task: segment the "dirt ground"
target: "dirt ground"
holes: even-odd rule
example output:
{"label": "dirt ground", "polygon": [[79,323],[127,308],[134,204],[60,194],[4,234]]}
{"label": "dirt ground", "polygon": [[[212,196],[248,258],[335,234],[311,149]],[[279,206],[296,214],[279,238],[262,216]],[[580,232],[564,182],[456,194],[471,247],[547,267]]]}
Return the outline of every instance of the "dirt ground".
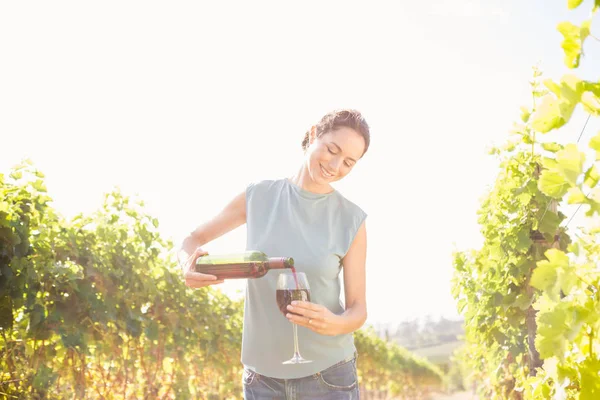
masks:
{"label": "dirt ground", "polygon": [[442,394],[434,395],[431,400],[478,400],[477,396],[469,392],[456,392],[455,394],[449,395]]}

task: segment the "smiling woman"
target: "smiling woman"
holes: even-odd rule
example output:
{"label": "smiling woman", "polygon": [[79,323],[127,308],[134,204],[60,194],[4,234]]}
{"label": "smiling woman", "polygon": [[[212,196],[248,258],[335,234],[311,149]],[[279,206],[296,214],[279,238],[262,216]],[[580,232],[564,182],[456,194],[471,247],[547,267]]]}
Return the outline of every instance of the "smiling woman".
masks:
{"label": "smiling woman", "polygon": [[321,186],[327,190],[329,183],[339,180],[349,173],[356,163],[366,152],[370,144],[370,134],[368,125],[360,113],[353,110],[343,110],[330,113],[323,117],[319,123],[311,128],[305,135],[302,146],[309,158],[309,162],[306,168],[302,166],[299,175],[306,169],[314,182],[306,182],[312,187]]}
{"label": "smiling woman", "polygon": [[[300,393],[307,399],[327,398],[354,399],[359,397],[353,332],[362,327],[367,318],[365,270],[367,242],[364,211],[332,188],[331,184],[347,176],[365,154],[370,144],[369,127],[360,113],[354,110],[340,110],[329,113],[308,130],[301,145],[306,156],[294,176],[251,183],[215,217],[197,228],[184,240],[181,251],[185,257],[183,268],[187,286],[199,288],[220,282],[213,276],[193,272],[196,258],[206,253],[199,247],[246,223],[247,227],[247,250],[258,250],[270,255],[293,257],[297,272],[306,277],[311,298],[293,302],[282,315],[276,301],[277,282],[280,272],[272,270],[260,279],[247,279],[241,360],[245,370],[243,381],[245,399],[286,398],[286,393]],[[311,362],[293,364],[281,364],[298,351],[290,337],[293,325],[304,357]],[[340,273],[343,273],[345,305],[341,301]]]}

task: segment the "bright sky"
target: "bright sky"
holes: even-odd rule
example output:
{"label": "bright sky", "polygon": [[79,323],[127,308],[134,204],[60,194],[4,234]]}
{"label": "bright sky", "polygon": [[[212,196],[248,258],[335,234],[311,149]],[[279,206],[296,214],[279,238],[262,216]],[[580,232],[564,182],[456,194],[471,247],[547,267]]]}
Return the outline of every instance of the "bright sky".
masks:
{"label": "bright sky", "polygon": [[[428,2],[282,1],[162,2],[151,1],[55,2],[3,2],[0,6],[0,171],[4,173],[27,156],[47,175],[47,186],[57,209],[67,217],[99,207],[104,194],[116,186],[145,200],[151,213],[159,218],[164,235],[178,241],[200,223],[214,215],[251,181],[292,176],[302,161],[301,142],[305,131],[330,109],[346,107],[361,109],[372,129],[372,143],[368,154],[336,188],[368,212],[368,295],[369,323],[397,322],[424,315],[457,317],[449,282],[452,275],[452,249],[476,247],[481,243],[476,213],[481,195],[494,182],[496,161],[485,153],[489,145],[504,141],[522,105],[529,105],[531,68],[538,61],[549,77],[558,78],[565,72],[556,24],[566,18],[578,23],[589,12],[590,0],[585,1],[580,12],[568,12],[565,1],[443,1]],[[246,245],[243,227],[204,247],[213,253],[242,251]],[[579,75],[598,79],[598,59],[587,58]],[[578,113],[564,135],[578,136],[585,120]],[[233,280],[220,287],[230,295],[239,295],[243,282]],[[586,49],[595,57],[600,54],[600,43],[589,40]],[[595,119],[587,126],[583,142],[600,128]]]}

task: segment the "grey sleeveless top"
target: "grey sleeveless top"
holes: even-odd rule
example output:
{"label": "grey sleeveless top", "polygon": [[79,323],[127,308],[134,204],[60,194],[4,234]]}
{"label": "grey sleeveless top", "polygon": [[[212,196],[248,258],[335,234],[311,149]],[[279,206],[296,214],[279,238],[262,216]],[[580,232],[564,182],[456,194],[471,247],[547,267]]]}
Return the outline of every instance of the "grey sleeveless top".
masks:
{"label": "grey sleeveless top", "polygon": [[[247,233],[247,250],[259,250],[271,257],[294,257],[296,271],[306,273],[311,291],[311,301],[325,306],[335,314],[341,314],[345,310],[340,298],[341,284],[342,259],[348,251],[358,229],[366,217],[366,213],[336,191],[325,194],[318,194],[304,190],[287,179],[261,181],[250,184],[246,191]],[[299,349],[303,357],[314,362],[305,364],[283,365],[282,362],[292,357],[294,350],[292,324],[280,311],[276,303],[276,282],[281,270],[271,270],[261,278],[247,280],[244,314],[244,322],[241,361],[245,367],[265,376],[284,379],[300,378],[314,374],[352,355],[356,351],[352,334],[329,336],[318,334],[302,326],[298,326]]]}

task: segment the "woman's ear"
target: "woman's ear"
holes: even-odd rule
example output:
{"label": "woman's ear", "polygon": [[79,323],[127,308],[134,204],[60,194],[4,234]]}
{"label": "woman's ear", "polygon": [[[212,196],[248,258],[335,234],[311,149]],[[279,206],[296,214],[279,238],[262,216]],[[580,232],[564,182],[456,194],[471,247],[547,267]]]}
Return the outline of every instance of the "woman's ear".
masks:
{"label": "woman's ear", "polygon": [[317,130],[316,131],[316,126],[312,126],[310,130],[309,141],[309,145],[313,145],[312,144],[316,138],[316,134]]}

